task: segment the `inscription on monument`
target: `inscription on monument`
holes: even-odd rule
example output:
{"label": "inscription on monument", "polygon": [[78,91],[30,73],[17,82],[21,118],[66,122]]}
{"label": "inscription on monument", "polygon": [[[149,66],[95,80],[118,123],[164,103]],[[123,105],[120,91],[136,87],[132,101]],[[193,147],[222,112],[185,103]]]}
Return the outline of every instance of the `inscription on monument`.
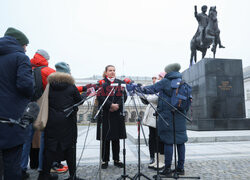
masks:
{"label": "inscription on monument", "polygon": [[221,85],[217,86],[223,91],[228,91],[232,89],[232,87],[229,83],[229,81],[223,81],[222,80]]}

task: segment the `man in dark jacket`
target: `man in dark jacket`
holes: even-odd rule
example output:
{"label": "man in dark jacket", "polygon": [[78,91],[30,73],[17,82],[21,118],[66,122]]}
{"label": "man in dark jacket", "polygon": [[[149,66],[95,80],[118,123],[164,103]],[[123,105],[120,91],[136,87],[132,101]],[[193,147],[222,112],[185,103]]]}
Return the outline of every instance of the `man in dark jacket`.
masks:
{"label": "man in dark jacket", "polygon": [[[0,118],[9,118],[17,120],[21,117],[24,110],[27,105],[28,104],[33,93],[33,81],[31,65],[28,56],[25,55],[26,47],[29,42],[26,36],[20,31],[14,28],[8,28],[5,33],[4,37],[0,38],[0,100],[1,104],[0,109]],[[21,169],[20,165],[22,150],[22,145],[27,137],[28,129],[25,129],[16,124],[12,125],[3,123],[0,123],[0,149],[3,155],[4,173],[4,179],[14,179],[21,179]]]}
{"label": "man in dark jacket", "polygon": [[[179,74],[180,66],[177,62],[169,65],[165,67],[165,72],[167,73],[163,79],[155,84],[150,86],[146,86],[142,88],[142,92],[146,94],[150,94],[159,93],[158,106],[157,108],[158,112],[161,116],[159,116],[159,120],[157,125],[158,131],[160,138],[164,143],[165,167],[161,174],[166,175],[172,174],[171,167],[173,152],[174,137],[173,136],[173,117],[171,112],[171,108],[165,101],[171,103],[172,90],[171,85],[171,80],[178,78],[182,78],[181,72]],[[176,142],[178,153],[178,160],[177,173],[184,175],[185,148],[185,143],[188,139],[186,129],[186,119],[180,114],[176,111],[175,116]],[[170,125],[168,127],[165,122],[166,122]],[[186,114],[186,111],[181,113]]]}

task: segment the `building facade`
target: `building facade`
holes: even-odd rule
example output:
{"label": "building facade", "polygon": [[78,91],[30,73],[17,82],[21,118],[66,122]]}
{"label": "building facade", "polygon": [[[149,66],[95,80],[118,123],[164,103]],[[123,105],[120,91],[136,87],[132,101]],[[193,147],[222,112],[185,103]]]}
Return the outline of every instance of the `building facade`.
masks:
{"label": "building facade", "polygon": [[247,67],[246,66],[243,70],[244,82],[244,89],[245,101],[246,117],[249,118],[250,118],[250,66]]}

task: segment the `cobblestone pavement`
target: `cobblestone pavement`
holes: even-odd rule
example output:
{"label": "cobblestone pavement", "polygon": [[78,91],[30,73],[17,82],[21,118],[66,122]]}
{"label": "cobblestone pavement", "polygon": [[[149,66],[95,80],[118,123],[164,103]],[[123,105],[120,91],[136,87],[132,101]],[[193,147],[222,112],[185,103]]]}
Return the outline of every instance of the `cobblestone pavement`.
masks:
{"label": "cobblestone pavement", "polygon": [[[214,160],[190,160],[185,163],[185,176],[199,177],[204,180],[250,180],[250,157],[248,158],[234,158]],[[96,180],[99,178],[98,169],[98,165],[85,165],[78,168],[77,175],[82,178],[89,180]],[[109,167],[106,169],[101,171],[102,180],[114,180],[120,177],[123,173],[123,169],[118,168],[109,163]],[[155,175],[156,171],[147,168],[147,164],[141,164],[141,172],[147,176],[151,179],[153,179],[153,175]],[[137,164],[128,164],[126,168],[127,173],[132,177],[136,174],[138,169]],[[36,179],[38,174],[36,171],[32,170],[27,171],[32,174],[30,179]],[[59,175],[59,179],[64,179],[68,177],[68,174],[62,174],[64,175]],[[146,179],[142,177],[141,180]]]}
{"label": "cobblestone pavement", "polygon": [[[250,180],[250,141],[239,141],[237,142],[221,142],[199,143],[186,143],[186,158],[185,169],[186,173],[185,176],[200,176],[201,179],[208,180]],[[98,172],[99,152],[99,141],[95,141],[96,133],[96,129],[93,125],[90,129],[87,139],[85,148],[80,162],[80,166],[77,171],[77,176],[89,180],[98,180],[99,176]],[[138,146],[129,139],[126,139],[126,159],[127,165],[126,169],[131,178],[138,172],[137,161],[138,153],[137,155]],[[156,171],[147,168],[147,164],[149,157],[148,147],[144,144],[142,144],[140,149],[141,155],[141,172],[153,180],[153,175],[155,175]],[[110,162],[108,169],[102,170],[101,173],[102,180],[114,180],[118,178],[123,174],[123,170],[113,166],[113,162]],[[86,126],[80,127],[78,132],[77,155],[77,159],[79,161],[86,137],[88,131]],[[38,173],[34,170],[27,170],[31,175],[30,179],[37,179]],[[59,179],[66,179],[69,174],[59,175]],[[133,127],[127,127],[127,131],[131,131],[131,135],[134,132]],[[120,159],[122,159],[122,150],[123,146],[121,141],[120,155]],[[145,129],[146,136],[148,136],[146,127]],[[214,132],[215,135],[219,133]],[[141,180],[146,179],[142,177]]]}

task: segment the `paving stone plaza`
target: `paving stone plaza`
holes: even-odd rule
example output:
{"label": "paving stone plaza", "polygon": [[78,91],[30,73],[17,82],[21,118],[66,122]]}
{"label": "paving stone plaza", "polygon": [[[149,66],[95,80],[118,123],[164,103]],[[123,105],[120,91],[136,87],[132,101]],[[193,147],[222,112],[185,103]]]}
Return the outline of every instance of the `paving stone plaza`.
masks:
{"label": "paving stone plaza", "polygon": [[[202,132],[194,131],[188,131],[189,141],[186,145],[186,151],[185,176],[199,177],[206,180],[250,180],[250,131],[246,130],[244,131],[200,131]],[[98,165],[99,161],[99,141],[96,140],[96,125],[91,125],[88,133],[88,126],[79,126],[77,150],[77,160],[79,160],[84,144],[87,132],[88,134],[85,147],[83,153],[77,172],[77,176],[90,180],[95,180],[99,179],[99,169]],[[128,138],[126,140],[126,159],[127,167],[126,165],[127,174],[132,177],[137,174],[138,169],[137,162],[138,162],[137,131],[137,126],[126,126]],[[148,148],[145,144],[142,132],[141,135],[141,152],[141,172],[153,180],[153,175],[155,175],[156,171],[147,168],[149,160],[149,155]],[[119,178],[123,173],[123,169],[120,169],[114,166],[112,161],[110,161],[108,169],[101,171],[101,180],[111,180]],[[34,170],[28,170],[31,175],[31,179],[36,179],[38,173]],[[146,138],[148,138],[148,128],[143,125],[143,128]],[[59,175],[60,179],[64,179],[68,177],[68,174]],[[121,140],[120,144],[121,148],[120,157],[122,161],[122,153],[123,145]],[[141,179],[146,179],[142,177]]]}

